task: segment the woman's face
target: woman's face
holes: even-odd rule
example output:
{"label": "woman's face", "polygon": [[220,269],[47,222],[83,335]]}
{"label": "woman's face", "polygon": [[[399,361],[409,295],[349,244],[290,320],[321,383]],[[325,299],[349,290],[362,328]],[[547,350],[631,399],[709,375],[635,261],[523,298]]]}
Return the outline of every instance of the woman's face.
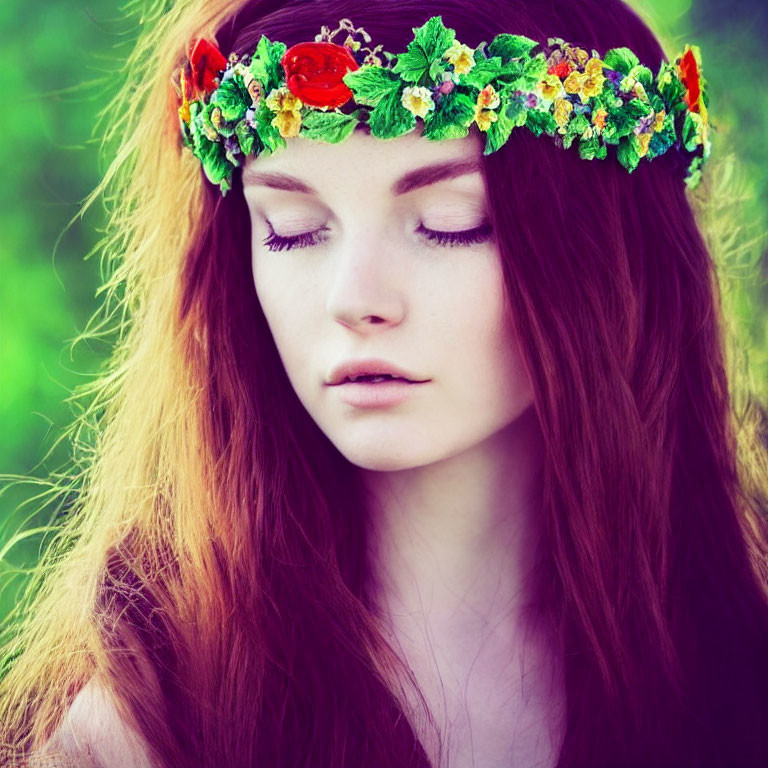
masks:
{"label": "woman's face", "polygon": [[[298,138],[273,155],[248,159],[242,180],[252,226],[252,266],[256,291],[289,379],[300,401],[318,426],[349,461],[367,469],[390,471],[425,465],[466,451],[505,427],[531,404],[532,394],[510,326],[499,254],[488,224],[488,206],[480,168],[480,140],[474,133],[462,139],[428,141],[417,131],[386,141],[357,131],[337,145]],[[335,368],[345,362],[374,357],[391,363],[424,383],[329,385]],[[393,388],[398,402],[374,406],[354,402],[355,390],[364,389],[375,397],[388,397]],[[439,243],[428,232],[470,233],[470,242]],[[291,247],[278,248],[279,238],[298,238]]]}

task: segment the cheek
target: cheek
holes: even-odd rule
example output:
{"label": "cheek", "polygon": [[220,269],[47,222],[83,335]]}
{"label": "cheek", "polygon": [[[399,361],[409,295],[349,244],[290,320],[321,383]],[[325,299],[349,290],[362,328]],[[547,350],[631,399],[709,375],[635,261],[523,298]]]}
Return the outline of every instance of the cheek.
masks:
{"label": "cheek", "polygon": [[530,381],[524,366],[518,338],[514,332],[511,313],[504,287],[501,265],[498,261],[483,272],[475,271],[473,275],[467,275],[461,293],[461,299],[453,308],[451,326],[443,338],[454,338],[459,342],[450,355],[455,359],[465,393],[476,399],[479,406],[487,407],[488,402],[517,404],[530,401],[531,393]]}
{"label": "cheek", "polygon": [[306,356],[306,343],[310,312],[308,311],[306,283],[301,281],[289,264],[287,259],[279,260],[280,253],[260,254],[252,259],[252,272],[256,294],[286,371],[290,376]]}

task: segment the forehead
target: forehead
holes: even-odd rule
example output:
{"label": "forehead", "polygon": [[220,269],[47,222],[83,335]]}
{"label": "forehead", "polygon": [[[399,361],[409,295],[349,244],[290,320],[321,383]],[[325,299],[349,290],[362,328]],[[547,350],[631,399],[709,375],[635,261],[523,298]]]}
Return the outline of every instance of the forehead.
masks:
{"label": "forehead", "polygon": [[294,184],[280,178],[281,173],[300,179],[320,194],[348,187],[364,185],[368,188],[375,187],[395,195],[404,194],[429,182],[460,176],[478,183],[481,164],[481,142],[474,132],[460,139],[433,141],[424,138],[418,130],[393,139],[380,139],[357,129],[340,143],[334,144],[299,137],[287,139],[287,147],[272,154],[247,158],[242,175],[245,188],[256,187],[259,183],[286,189],[292,188]]}

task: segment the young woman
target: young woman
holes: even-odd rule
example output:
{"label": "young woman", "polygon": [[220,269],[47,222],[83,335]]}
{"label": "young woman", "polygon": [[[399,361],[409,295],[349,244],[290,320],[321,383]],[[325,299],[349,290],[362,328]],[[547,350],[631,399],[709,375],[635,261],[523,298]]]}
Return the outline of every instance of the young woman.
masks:
{"label": "young woman", "polygon": [[[0,749],[9,764],[135,766],[479,766],[483,768],[756,767],[767,762],[766,449],[733,410],[716,270],[691,206],[681,149],[629,161],[612,147],[603,159],[562,145],[568,130],[554,112],[554,132],[514,129],[492,153],[483,151],[513,112],[494,112],[494,92],[481,83],[471,129],[430,141],[424,92],[397,91],[414,124],[384,141],[378,134],[407,116],[396,104],[335,142],[301,140],[295,90],[270,92],[279,147],[246,157],[227,170],[221,154],[200,156],[203,139],[178,131],[176,82],[181,88],[181,131],[199,129],[181,65],[193,39],[215,40],[192,70],[198,87],[210,76],[271,40],[295,46],[349,18],[370,36],[367,57],[403,52],[434,15],[472,50],[502,33],[574,44],[566,58],[553,55],[532,89],[558,88],[561,111],[582,113],[588,85],[559,90],[573,70],[592,78],[585,61],[621,47],[655,72],[666,58],[655,36],[621,0],[436,2],[258,2],[182,1],[147,25],[111,113],[124,142],[98,193],[111,189],[112,229],[103,251],[116,262],[107,308],[121,317],[114,357],[80,426],[98,430],[87,472],[61,493],[78,497],[6,651],[0,710]],[[452,71],[492,66],[456,45]],[[707,116],[690,76],[684,108]],[[417,69],[421,47],[385,77]],[[271,69],[250,93],[255,110]],[[335,43],[361,55],[343,33]],[[595,113],[587,136],[604,127]],[[596,88],[611,74],[603,61]]]}

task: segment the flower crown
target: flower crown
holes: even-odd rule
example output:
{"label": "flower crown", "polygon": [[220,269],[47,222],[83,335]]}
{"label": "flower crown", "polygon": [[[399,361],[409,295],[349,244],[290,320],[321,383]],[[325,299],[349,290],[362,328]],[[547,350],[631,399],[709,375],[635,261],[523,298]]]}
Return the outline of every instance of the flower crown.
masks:
{"label": "flower crown", "polygon": [[[515,127],[524,126],[536,136],[546,133],[563,149],[578,141],[578,154],[585,159],[606,159],[608,144],[616,145],[616,159],[631,173],[643,158],[650,160],[673,148],[689,158],[685,183],[692,188],[700,182],[702,164],[709,157],[711,147],[707,108],[709,102],[698,46],[689,46],[671,62],[663,62],[655,76],[628,47],[611,48],[603,57],[557,38],[548,38],[546,46],[524,36],[503,33],[473,49],[455,39],[455,30],[444,27],[441,16],[432,16],[422,27],[412,29],[415,35],[406,52],[396,55],[366,46],[372,38],[345,17],[334,32],[324,25],[314,42],[301,42],[289,48],[262,35],[253,54],[226,58],[211,41],[196,39],[187,62],[174,73],[183,142],[201,162],[206,176],[226,194],[233,170],[249,155],[270,154],[286,146],[286,138],[301,137],[337,144],[351,134],[358,123],[367,123],[372,135],[386,140],[413,131],[418,117],[423,121],[423,136],[431,141],[465,137],[474,123],[485,136],[484,155],[494,152],[506,142]],[[343,46],[332,41],[336,35],[347,32]]]}

